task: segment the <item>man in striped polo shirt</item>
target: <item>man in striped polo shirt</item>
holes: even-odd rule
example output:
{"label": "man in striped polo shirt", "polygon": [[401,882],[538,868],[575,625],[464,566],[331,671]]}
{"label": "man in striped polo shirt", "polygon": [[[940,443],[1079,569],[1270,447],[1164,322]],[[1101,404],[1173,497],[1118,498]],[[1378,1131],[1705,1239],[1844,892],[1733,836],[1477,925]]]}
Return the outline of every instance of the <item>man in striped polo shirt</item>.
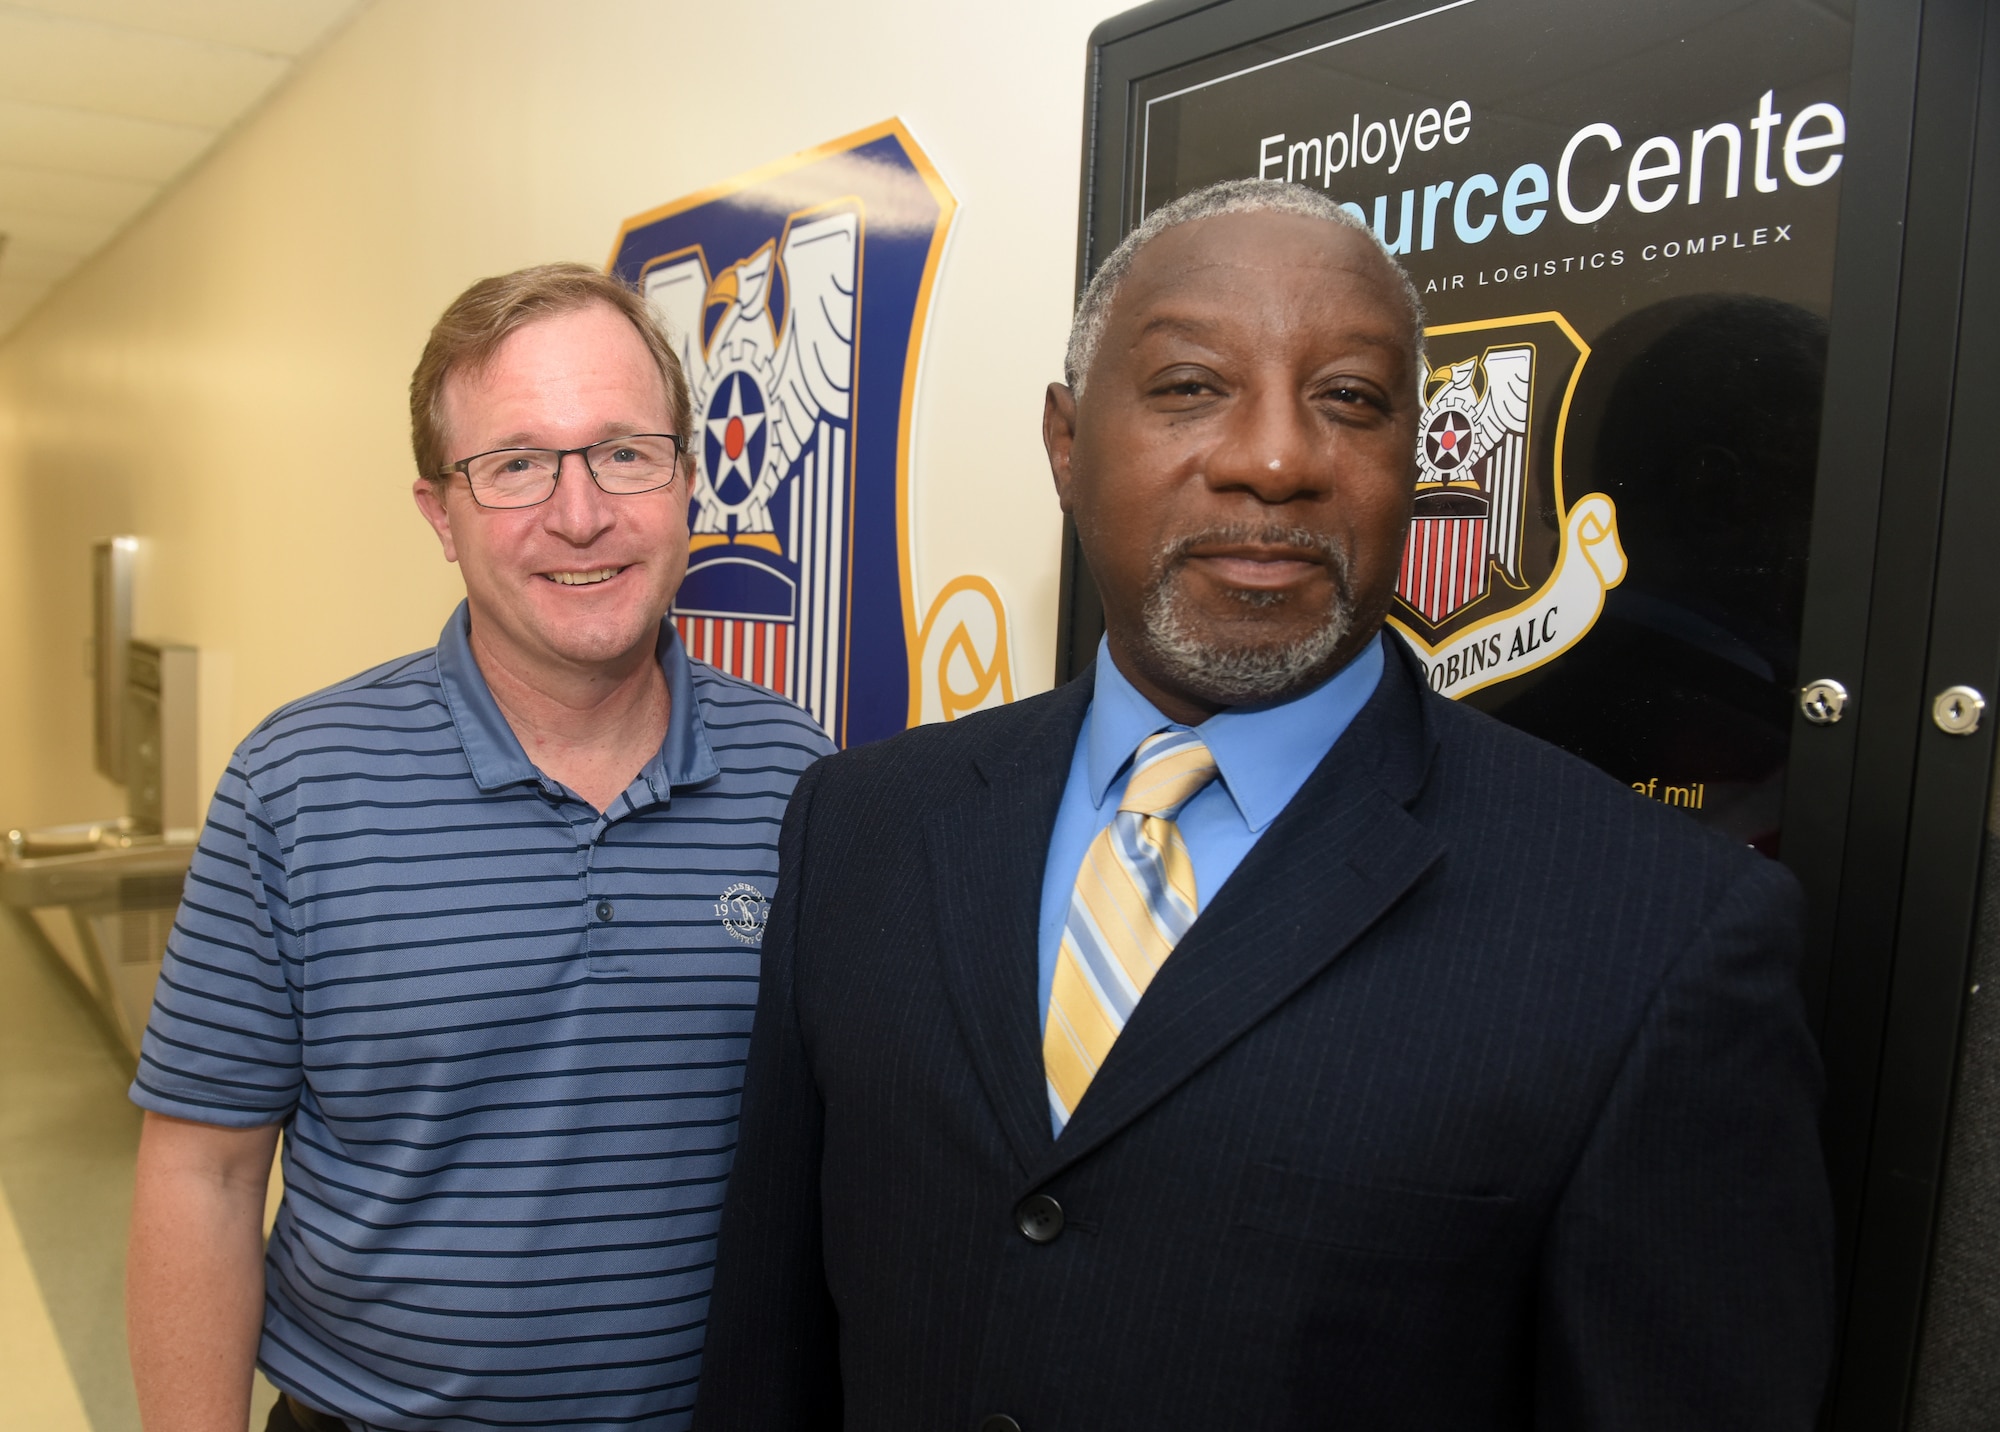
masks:
{"label": "man in striped polo shirt", "polygon": [[[688,563],[689,391],[671,347],[637,296],[592,269],[558,264],[479,282],[435,326],[411,385],[417,502],[467,587],[438,644],[282,708],[243,741],[218,789],[173,933],[132,1096],[145,1110],[128,1282],[133,1365],[148,1432],[242,1432],[255,1361],[283,1393],[270,1429],[682,1428],[699,1370],[718,1211],[733,1155],[738,1098],[781,817],[798,775],[832,746],[810,719],[784,699],[689,660],[665,615]],[[266,1254],[260,1238],[265,1186],[281,1128],[285,1195]]]}

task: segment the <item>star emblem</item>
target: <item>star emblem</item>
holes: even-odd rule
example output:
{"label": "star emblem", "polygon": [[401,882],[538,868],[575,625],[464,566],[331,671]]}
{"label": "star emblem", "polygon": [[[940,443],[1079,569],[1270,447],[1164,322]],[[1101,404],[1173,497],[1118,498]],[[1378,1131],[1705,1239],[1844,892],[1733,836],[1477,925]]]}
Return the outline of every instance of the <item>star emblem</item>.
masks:
{"label": "star emblem", "polygon": [[1426,452],[1432,466],[1441,471],[1450,471],[1462,463],[1468,450],[1471,433],[1471,424],[1464,414],[1449,408],[1438,413],[1431,421],[1425,435]]}
{"label": "star emblem", "polygon": [[[708,441],[707,451],[711,461],[710,482],[717,494],[726,502],[739,502],[754,484],[755,474],[751,469],[752,439],[757,436],[766,420],[766,413],[755,410],[745,413],[743,391],[748,380],[742,373],[730,375],[712,403],[705,424]],[[741,486],[731,487],[731,478]]]}

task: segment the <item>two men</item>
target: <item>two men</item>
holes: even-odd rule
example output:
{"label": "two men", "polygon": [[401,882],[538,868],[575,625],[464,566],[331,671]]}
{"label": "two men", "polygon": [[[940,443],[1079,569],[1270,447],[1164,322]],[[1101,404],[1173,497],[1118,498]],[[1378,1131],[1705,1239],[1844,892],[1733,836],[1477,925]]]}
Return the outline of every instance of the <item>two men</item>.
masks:
{"label": "two men", "polygon": [[1367,231],[1316,194],[1255,182],[1218,186],[1154,213],[1104,265],[1087,294],[1043,424],[1053,472],[1103,598],[1107,635],[1092,674],[1052,694],[841,755],[804,777],[787,817],[695,1425],[710,1429],[1413,1428],[1807,1428],[1830,1351],[1831,1221],[1815,1126],[1819,1070],[1795,988],[1796,890],[1786,873],[1544,745],[1430,693],[1414,660],[1381,632],[1408,523],[1422,364],[1418,301]]}
{"label": "two men", "polygon": [[[687,566],[688,387],[669,343],[636,295],[592,269],[557,264],[475,284],[437,322],[411,385],[417,503],[467,587],[437,646],[282,708],[243,742],[216,795],[163,971],[132,1097],[146,1109],[128,1279],[133,1360],[148,1432],[243,1429],[255,1361],[286,1394],[270,1426],[406,1429],[684,1427],[696,1383],[715,1236],[758,973],[759,901],[774,895],[778,825],[795,780],[831,743],[790,703],[690,661],[664,616]],[[286,1190],[266,1259],[261,1237],[266,1178],[281,1126]]]}

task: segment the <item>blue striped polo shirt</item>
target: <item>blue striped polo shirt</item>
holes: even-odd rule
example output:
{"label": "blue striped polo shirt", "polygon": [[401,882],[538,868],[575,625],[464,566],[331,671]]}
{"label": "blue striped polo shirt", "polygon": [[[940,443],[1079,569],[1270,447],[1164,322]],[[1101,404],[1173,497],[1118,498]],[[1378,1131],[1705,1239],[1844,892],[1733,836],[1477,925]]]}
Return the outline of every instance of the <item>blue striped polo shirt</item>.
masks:
{"label": "blue striped polo shirt", "polygon": [[657,643],[672,706],[663,748],[604,813],[537,771],[500,713],[473,659],[462,605],[436,646],[281,708],[242,743],[217,790],[173,930],[131,1097],[147,1110],[220,1126],[284,1125],[285,1197],[269,1247],[260,1362],[275,1385],[366,1429],[684,1428],[699,1369],[720,1205],[731,1164],[765,908],[775,891],[779,822],[799,774],[832,746],[807,715],[774,694],[690,661],[670,623]]}

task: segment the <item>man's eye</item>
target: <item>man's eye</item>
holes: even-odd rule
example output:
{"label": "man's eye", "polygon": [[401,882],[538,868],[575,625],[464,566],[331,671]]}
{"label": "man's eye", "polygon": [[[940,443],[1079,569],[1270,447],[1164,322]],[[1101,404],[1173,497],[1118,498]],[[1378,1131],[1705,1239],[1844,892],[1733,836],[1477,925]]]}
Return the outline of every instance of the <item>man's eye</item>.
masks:
{"label": "man's eye", "polygon": [[524,457],[517,457],[504,462],[499,470],[503,474],[518,474],[533,471],[536,465],[532,459]]}
{"label": "man's eye", "polygon": [[640,460],[640,455],[634,449],[627,447],[621,447],[612,450],[607,459],[614,463],[632,463]]}

